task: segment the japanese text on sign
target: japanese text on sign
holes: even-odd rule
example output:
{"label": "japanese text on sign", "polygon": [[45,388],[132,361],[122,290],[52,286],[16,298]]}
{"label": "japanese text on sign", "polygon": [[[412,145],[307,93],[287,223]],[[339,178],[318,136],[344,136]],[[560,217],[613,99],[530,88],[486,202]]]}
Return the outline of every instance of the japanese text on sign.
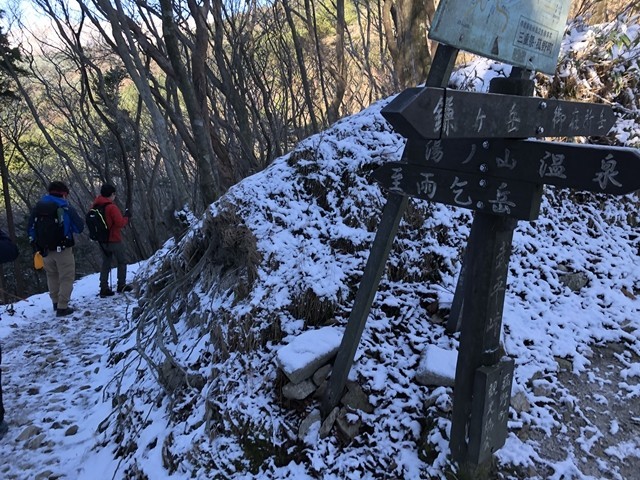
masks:
{"label": "japanese text on sign", "polygon": [[484,56],[532,70],[538,70],[550,74],[554,73],[570,5],[570,0],[539,0],[535,2],[528,0],[441,0],[435,14],[429,37],[440,42]]}

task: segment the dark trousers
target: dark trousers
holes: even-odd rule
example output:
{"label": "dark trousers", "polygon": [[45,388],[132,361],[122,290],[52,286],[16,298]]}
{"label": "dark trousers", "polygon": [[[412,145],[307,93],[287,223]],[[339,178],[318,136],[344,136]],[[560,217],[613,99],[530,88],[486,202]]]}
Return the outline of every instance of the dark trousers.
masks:
{"label": "dark trousers", "polygon": [[[1,372],[2,374],[2,370],[0,367],[0,424],[4,420],[4,416],[5,412],[2,399],[2,377]],[[0,365],[2,362],[2,354],[1,345],[0,348]]]}
{"label": "dark trousers", "polygon": [[126,283],[126,277],[127,263],[123,245],[120,241],[116,243],[99,244],[103,259],[100,275],[100,288],[101,290],[109,288],[109,274],[112,267],[112,262],[114,258],[117,266],[117,287],[123,287]]}

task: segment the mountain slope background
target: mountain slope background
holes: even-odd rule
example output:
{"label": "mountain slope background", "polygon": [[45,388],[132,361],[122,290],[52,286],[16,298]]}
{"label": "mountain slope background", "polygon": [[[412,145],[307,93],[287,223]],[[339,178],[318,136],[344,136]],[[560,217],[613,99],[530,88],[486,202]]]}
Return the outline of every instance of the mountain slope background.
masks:
{"label": "mountain slope background", "polygon": [[[299,439],[299,425],[319,404],[317,397],[292,402],[281,395],[284,378],[273,360],[278,350],[302,333],[328,325],[345,326],[385,201],[385,194],[367,175],[384,162],[399,160],[405,143],[379,115],[388,98],[310,138],[266,169],[236,185],[177,241],[168,243],[137,271],[138,299],[118,298],[113,306],[94,308],[91,295],[76,297],[87,317],[102,319],[109,327],[91,362],[97,377],[88,382],[92,391],[77,422],[84,441],[53,440],[53,451],[66,448],[77,452],[49,469],[59,478],[124,478],[456,478],[456,469],[447,458],[453,388],[419,386],[414,379],[421,355],[429,344],[452,352],[458,345],[458,335],[448,335],[444,327],[472,218],[470,211],[413,200],[402,222],[366,325],[350,379],[361,387],[373,407],[372,412],[350,411],[348,419],[360,429],[353,440],[345,439],[335,429],[321,437],[317,427]],[[640,460],[638,404],[640,368],[640,271],[637,194],[613,197],[546,188],[539,220],[519,223],[514,237],[503,323],[503,346],[516,365],[507,443],[495,456],[495,478],[632,478]],[[568,31],[557,78],[537,77],[539,94],[612,102],[619,119],[609,136],[600,142],[638,147],[640,143],[638,88],[640,47],[638,21],[627,21],[591,27],[575,23]],[[480,59],[458,70],[451,81],[453,87],[485,90],[491,77],[508,74],[511,67]],[[15,304],[16,328],[3,334],[9,339],[31,323],[46,322],[47,299],[40,295],[29,308]],[[19,451],[21,431],[14,432],[0,448],[7,458]],[[570,289],[566,280],[571,274],[583,280],[579,288]],[[4,402],[24,393],[14,386]],[[78,326],[90,323],[80,314],[72,319]],[[8,478],[22,478],[18,470],[7,470]],[[10,384],[18,384],[19,373],[10,373]],[[8,370],[20,368],[15,356]]]}

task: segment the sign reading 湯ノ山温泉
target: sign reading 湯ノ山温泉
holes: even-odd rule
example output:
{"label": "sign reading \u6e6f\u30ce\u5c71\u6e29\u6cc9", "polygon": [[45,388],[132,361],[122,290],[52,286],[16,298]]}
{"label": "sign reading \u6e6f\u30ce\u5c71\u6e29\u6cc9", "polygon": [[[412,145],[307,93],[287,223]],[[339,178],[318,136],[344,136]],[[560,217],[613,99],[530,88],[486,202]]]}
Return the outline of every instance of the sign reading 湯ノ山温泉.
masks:
{"label": "sign reading \u6e6f\u30ce\u5c71\u6e29\u6cc9", "polygon": [[550,74],[554,74],[567,19],[571,0],[440,0],[429,34],[430,38],[445,44],[513,65]]}
{"label": "sign reading \u6e6f\u30ce\u5c71\u6e29\u6cc9", "polygon": [[[568,188],[605,194],[624,195],[640,189],[640,150],[632,148],[531,140],[482,139],[458,139],[454,140],[410,140],[405,149],[405,157],[412,163],[440,170],[448,170],[458,174],[462,173],[477,174],[486,179],[494,178],[504,181],[519,181],[553,185],[560,188]],[[388,162],[389,169],[395,163]]]}

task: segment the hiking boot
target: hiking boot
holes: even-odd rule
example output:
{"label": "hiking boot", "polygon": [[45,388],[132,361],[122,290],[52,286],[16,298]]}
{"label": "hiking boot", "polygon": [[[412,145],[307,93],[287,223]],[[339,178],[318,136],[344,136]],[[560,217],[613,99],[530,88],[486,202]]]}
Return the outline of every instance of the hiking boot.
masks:
{"label": "hiking boot", "polygon": [[101,298],[103,298],[115,295],[114,291],[108,288],[105,288],[101,289],[99,294]]}
{"label": "hiking boot", "polygon": [[124,286],[119,286],[117,287],[117,291],[118,293],[122,293],[129,292],[133,290],[133,287],[130,285],[122,285]]}
{"label": "hiking boot", "polygon": [[74,311],[74,309],[67,307],[68,308],[58,309],[57,310],[56,316],[58,317],[67,316],[73,313]]}
{"label": "hiking boot", "polygon": [[4,419],[1,423],[0,421],[0,439],[2,439],[7,432],[8,430],[8,425]]}

